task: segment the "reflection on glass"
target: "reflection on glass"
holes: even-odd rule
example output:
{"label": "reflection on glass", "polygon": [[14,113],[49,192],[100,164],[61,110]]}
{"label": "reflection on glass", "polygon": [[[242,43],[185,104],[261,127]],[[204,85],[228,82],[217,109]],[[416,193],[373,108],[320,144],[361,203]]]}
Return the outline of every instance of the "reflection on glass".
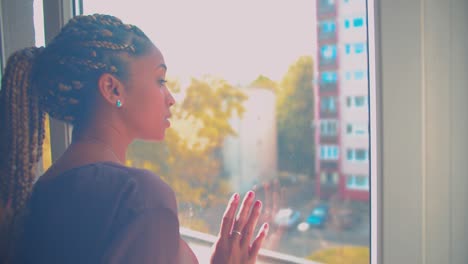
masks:
{"label": "reflection on glass", "polygon": [[367,119],[368,100],[366,0],[269,1],[265,0],[252,1],[242,0],[221,3],[213,0],[188,1],[158,1],[154,0],[114,1],[112,7],[101,1],[84,0],[84,14],[109,13],[140,27],[162,51],[169,68],[169,85],[178,101],[173,108],[172,128],[168,131],[164,142],[152,143],[137,141],[129,148],[127,164],[148,169],[156,173],[172,186],[178,198],[180,223],[185,227],[211,234],[217,234],[221,217],[228,199],[233,192],[244,193],[251,189],[255,189],[257,198],[263,201],[263,213],[260,220],[271,223],[271,231],[264,245],[267,249],[324,263],[369,263],[369,153]]}

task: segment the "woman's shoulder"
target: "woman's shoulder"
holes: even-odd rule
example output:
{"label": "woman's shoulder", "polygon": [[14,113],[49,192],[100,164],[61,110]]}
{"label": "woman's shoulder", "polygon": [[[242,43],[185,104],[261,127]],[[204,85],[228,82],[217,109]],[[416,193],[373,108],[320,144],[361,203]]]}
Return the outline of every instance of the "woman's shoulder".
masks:
{"label": "woman's shoulder", "polygon": [[125,166],[114,162],[99,162],[88,164],[65,171],[60,175],[49,180],[39,181],[38,188],[50,188],[67,186],[70,191],[82,196],[105,197],[105,199],[118,199],[122,203],[121,205],[137,212],[144,210],[161,207],[170,209],[177,214],[177,205],[175,196],[173,190],[156,174],[148,170]]}

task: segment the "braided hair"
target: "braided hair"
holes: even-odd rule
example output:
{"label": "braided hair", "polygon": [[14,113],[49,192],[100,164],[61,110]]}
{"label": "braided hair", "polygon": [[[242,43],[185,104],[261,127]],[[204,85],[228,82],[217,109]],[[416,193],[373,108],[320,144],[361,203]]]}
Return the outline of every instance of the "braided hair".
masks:
{"label": "braided hair", "polygon": [[46,48],[27,48],[16,52],[10,56],[7,62],[0,92],[0,122],[3,126],[0,130],[0,155],[8,155],[0,157],[0,262],[5,263],[11,261],[14,242],[21,230],[20,218],[26,213],[27,205],[36,177],[37,165],[41,158],[44,135],[44,121],[45,113],[56,119],[66,122],[76,127],[85,126],[92,116],[95,99],[98,94],[97,83],[100,76],[104,73],[110,73],[123,80],[127,79],[128,58],[145,55],[153,45],[147,36],[136,26],[125,24],[114,16],[95,14],[75,17],[68,22]]}

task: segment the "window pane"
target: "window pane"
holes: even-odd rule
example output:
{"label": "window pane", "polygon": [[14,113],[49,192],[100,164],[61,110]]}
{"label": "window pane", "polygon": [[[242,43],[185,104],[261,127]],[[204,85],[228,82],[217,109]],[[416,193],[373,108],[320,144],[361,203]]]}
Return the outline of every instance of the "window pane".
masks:
{"label": "window pane", "polygon": [[[366,140],[346,131],[349,127],[340,124],[354,124],[367,119],[366,107],[355,111],[356,98],[368,97],[367,79],[359,71],[367,72],[366,5],[360,7],[331,0],[303,1],[250,1],[244,0],[225,2],[202,0],[198,1],[116,0],[110,5],[101,1],[83,0],[84,14],[109,13],[140,27],[163,53],[169,69],[167,74],[177,102],[173,109],[172,127],[167,132],[165,142],[153,143],[138,141],[131,145],[127,156],[129,165],[152,170],[172,186],[178,199],[180,224],[184,227],[214,235],[218,232],[221,216],[232,192],[244,193],[254,187],[257,191],[257,197],[264,201],[264,214],[260,221],[269,221],[272,228],[264,248],[325,263],[330,260],[319,261],[317,256],[327,250],[324,245],[340,249],[346,244],[366,249],[368,258],[369,235],[369,190],[356,189],[356,179],[348,189],[348,175],[367,175],[368,163],[354,161],[358,156],[354,149],[368,149]],[[325,225],[318,225],[308,218],[318,204],[326,204],[330,209]],[[285,226],[274,220],[279,213],[283,217],[299,212],[301,216]],[[349,210],[364,220],[350,224],[340,215]],[[367,100],[359,99],[357,103],[367,105]],[[298,229],[300,223],[305,223],[308,228]],[[341,257],[338,251],[330,257]],[[337,89],[323,89],[332,86]],[[362,207],[368,210],[355,210]]]}
{"label": "window pane", "polygon": [[[43,1],[39,0],[33,0],[34,23],[35,41],[35,46],[39,47],[45,45],[44,24],[43,5]],[[41,173],[48,169],[51,165],[52,161],[51,154],[50,127],[49,117],[46,115],[44,127],[45,129],[45,135],[43,145],[42,163],[39,167]]]}

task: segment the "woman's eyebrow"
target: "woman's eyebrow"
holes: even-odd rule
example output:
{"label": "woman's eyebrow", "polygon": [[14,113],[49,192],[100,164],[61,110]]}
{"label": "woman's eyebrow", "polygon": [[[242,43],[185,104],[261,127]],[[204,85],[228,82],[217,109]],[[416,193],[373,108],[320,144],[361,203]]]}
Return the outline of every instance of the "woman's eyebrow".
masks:
{"label": "woman's eyebrow", "polygon": [[167,72],[167,65],[163,63],[164,64],[161,64],[157,67],[160,68],[161,68],[161,67],[165,69]]}

